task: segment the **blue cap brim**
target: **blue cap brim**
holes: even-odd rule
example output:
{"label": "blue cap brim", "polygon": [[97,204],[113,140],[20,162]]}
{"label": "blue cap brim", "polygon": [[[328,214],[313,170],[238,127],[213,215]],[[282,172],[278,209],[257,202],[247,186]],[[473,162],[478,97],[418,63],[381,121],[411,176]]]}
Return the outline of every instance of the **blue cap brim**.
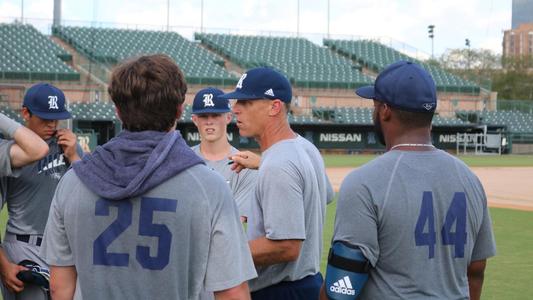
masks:
{"label": "blue cap brim", "polygon": [[222,95],[218,96],[219,98],[226,99],[246,100],[266,99],[266,97],[262,95],[260,96],[255,95],[253,94],[249,94],[243,93],[239,91],[235,91]]}
{"label": "blue cap brim", "polygon": [[50,113],[35,111],[31,110],[31,113],[37,116],[42,119],[47,120],[63,120],[72,118],[72,115],[67,111],[65,111],[57,113]]}
{"label": "blue cap brim", "polygon": [[199,111],[193,111],[190,113],[198,115],[203,114],[208,114],[213,113],[217,114],[226,113],[232,111],[229,109],[203,109]]}
{"label": "blue cap brim", "polygon": [[367,86],[361,87],[355,90],[355,93],[359,96],[363,98],[370,99],[374,99],[375,97],[375,88],[372,84],[371,86]]}

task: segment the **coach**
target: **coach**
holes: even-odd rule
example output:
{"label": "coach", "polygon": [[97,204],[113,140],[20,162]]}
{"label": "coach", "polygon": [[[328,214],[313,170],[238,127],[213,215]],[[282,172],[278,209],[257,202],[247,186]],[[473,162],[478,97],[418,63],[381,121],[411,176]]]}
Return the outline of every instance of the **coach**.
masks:
{"label": "coach", "polygon": [[234,92],[220,96],[223,98],[236,100],[233,109],[240,135],[254,138],[258,141],[262,155],[255,195],[251,205],[251,213],[248,219],[248,237],[253,259],[258,272],[258,278],[249,281],[253,299],[317,299],[322,279],[319,271],[322,242],[322,232],[327,200],[332,198],[333,192],[325,171],[323,160],[316,147],[291,129],[287,117],[290,107],[292,92],[289,81],[280,73],[270,68],[255,68],[242,75]]}

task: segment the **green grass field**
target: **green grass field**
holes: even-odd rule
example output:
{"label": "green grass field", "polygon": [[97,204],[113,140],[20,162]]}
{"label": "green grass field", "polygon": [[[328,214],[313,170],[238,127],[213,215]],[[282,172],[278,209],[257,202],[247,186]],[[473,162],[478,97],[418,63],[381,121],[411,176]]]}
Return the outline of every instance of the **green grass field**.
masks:
{"label": "green grass field", "polygon": [[[513,167],[517,166],[524,167],[533,167],[533,155],[506,155],[498,156],[494,155],[486,156],[481,156],[457,156],[468,165],[472,167]],[[358,155],[323,155],[327,167],[357,167],[377,157],[374,155]]]}

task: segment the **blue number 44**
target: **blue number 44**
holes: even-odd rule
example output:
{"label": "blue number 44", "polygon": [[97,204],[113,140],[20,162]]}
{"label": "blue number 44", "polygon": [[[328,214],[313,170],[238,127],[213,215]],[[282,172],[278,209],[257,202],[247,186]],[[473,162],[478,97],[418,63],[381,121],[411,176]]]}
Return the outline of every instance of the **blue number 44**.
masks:
{"label": "blue number 44", "polygon": [[[456,192],[448,210],[441,231],[442,245],[454,245],[454,258],[463,258],[467,235],[466,230],[466,218],[467,214],[466,201],[466,195],[462,192]],[[429,258],[434,258],[435,254],[435,247],[437,240],[435,228],[435,220],[434,213],[433,196],[431,192],[425,191],[423,195],[420,212],[415,229],[415,240],[416,246],[428,246]],[[453,225],[455,222],[455,232],[452,232]],[[427,223],[427,232],[424,231]]]}

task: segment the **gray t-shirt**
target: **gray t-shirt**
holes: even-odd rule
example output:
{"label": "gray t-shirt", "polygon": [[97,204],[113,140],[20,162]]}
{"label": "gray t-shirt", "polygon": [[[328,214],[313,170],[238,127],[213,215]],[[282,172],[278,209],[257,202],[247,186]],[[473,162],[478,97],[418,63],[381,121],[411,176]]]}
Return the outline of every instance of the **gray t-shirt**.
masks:
{"label": "gray t-shirt", "polygon": [[[57,143],[57,139],[53,138],[46,141],[49,147],[49,154],[40,160],[22,167],[18,177],[10,177],[6,179],[5,201],[7,202],[9,217],[6,231],[13,234],[19,234],[42,235],[44,231],[52,198],[57,185],[60,179],[71,165],[66,159],[61,148]],[[77,150],[80,157],[84,154],[78,144]]]}
{"label": "gray t-shirt", "polygon": [[[233,197],[237,205],[240,216],[244,216],[248,217],[250,214],[250,203],[255,189],[257,174],[257,170],[245,169],[238,173],[231,170],[231,165],[227,165],[230,160],[227,157],[221,160],[215,161],[206,160],[203,156],[200,150],[200,144],[190,147],[198,155],[204,159],[208,167],[222,175],[230,187],[233,193]],[[234,154],[240,151],[232,146],[230,154]]]}
{"label": "gray t-shirt", "polygon": [[330,196],[328,190],[332,190],[326,174],[323,159],[315,146],[299,135],[297,138],[280,141],[263,152],[258,177],[258,183],[252,205],[252,214],[249,220],[248,231],[249,240],[265,237],[272,240],[298,239],[303,241],[299,257],[296,261],[257,268],[258,278],[250,281],[250,290],[255,291],[282,281],[294,281],[319,272],[322,247],[322,233],[325,214],[326,202]]}
{"label": "gray t-shirt", "polygon": [[41,254],[50,266],[75,266],[78,276],[75,299],[143,299],[196,299],[204,286],[207,291],[219,291],[233,287],[256,276],[252,259],[230,190],[220,175],[210,170],[204,165],[196,165],[167,180],[140,197],[116,201],[104,200],[86,187],[73,171],[69,171],[60,182],[53,200],[42,248]]}
{"label": "gray t-shirt", "polygon": [[13,172],[11,164],[10,151],[11,147],[14,143],[15,142],[11,140],[11,141],[0,139],[0,177],[6,176],[10,176],[14,173]]}
{"label": "gray t-shirt", "polygon": [[485,193],[478,179],[463,162],[441,150],[415,151],[390,151],[349,174],[344,180],[340,189],[335,224],[333,241],[344,241],[360,247],[372,265],[369,278],[361,294],[361,299],[469,299],[467,268],[472,261],[481,260],[495,255],[496,250]]}

